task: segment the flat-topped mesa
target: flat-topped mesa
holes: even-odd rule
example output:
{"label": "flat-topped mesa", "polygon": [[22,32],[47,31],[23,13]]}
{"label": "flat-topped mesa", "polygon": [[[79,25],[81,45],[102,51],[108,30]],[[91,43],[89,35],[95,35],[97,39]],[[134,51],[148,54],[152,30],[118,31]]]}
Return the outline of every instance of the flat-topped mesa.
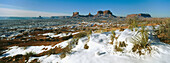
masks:
{"label": "flat-topped mesa", "polygon": [[103,11],[104,16],[106,14],[111,14],[112,16],[112,12],[109,10],[105,10],[107,11]]}
{"label": "flat-topped mesa", "polygon": [[98,11],[96,15],[94,16],[97,17],[103,16],[103,11]]}
{"label": "flat-topped mesa", "polygon": [[104,11],[98,11],[96,15],[94,16],[97,17],[117,17],[115,16],[114,16],[110,10],[106,10]]}
{"label": "flat-topped mesa", "polygon": [[150,14],[142,13],[138,14],[133,14],[127,15],[126,19],[127,18],[129,18],[140,17],[138,18],[142,17],[146,18],[150,18],[152,16]]}
{"label": "flat-topped mesa", "polygon": [[73,12],[73,16],[71,17],[78,17],[79,16],[79,12]]}
{"label": "flat-topped mesa", "polygon": [[87,15],[79,15],[79,12],[73,12],[73,13],[72,17],[76,18],[81,17],[92,17],[94,16],[90,13]]}

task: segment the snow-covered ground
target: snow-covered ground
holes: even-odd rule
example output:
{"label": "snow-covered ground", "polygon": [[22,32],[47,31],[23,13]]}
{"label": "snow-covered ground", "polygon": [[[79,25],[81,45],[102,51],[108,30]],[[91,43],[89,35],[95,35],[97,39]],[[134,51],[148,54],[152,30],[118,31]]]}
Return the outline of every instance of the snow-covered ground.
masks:
{"label": "snow-covered ground", "polygon": [[[40,46],[35,46],[23,47],[13,46],[8,48],[10,49],[6,50],[6,54],[5,52],[1,57],[0,55],[0,58],[5,57],[14,56],[20,54],[24,54],[25,55],[27,53],[32,52],[37,54],[41,53],[45,51],[47,51],[54,48],[58,46],[61,46],[63,48],[67,46],[69,44],[67,43],[71,41],[71,39],[68,40],[63,42],[55,45],[56,46],[50,46],[52,45],[48,46],[42,46],[44,45]],[[48,50],[45,50],[46,49]]]}
{"label": "snow-covered ground", "polygon": [[67,34],[66,33],[62,33],[55,35],[55,33],[46,33],[41,35],[52,37],[61,37],[59,38],[67,36],[72,35],[78,34],[80,32],[76,32],[72,33],[71,32]]}
{"label": "snow-covered ground", "polygon": [[[117,41],[115,38],[113,44],[110,44],[111,40],[111,36],[112,34],[111,32],[97,33],[92,33],[92,36],[91,34],[90,38],[88,42],[88,37],[84,37],[80,39],[79,38],[78,45],[77,44],[75,48],[72,49],[72,53],[67,55],[65,58],[62,59],[58,56],[61,54],[53,54],[49,56],[47,55],[39,57],[30,57],[29,62],[32,60],[37,59],[42,63],[58,63],[56,62],[63,63],[169,63],[170,53],[169,55],[170,49],[170,45],[160,42],[159,39],[155,38],[152,34],[152,31],[147,32],[149,33],[149,41],[152,42],[151,45],[152,49],[151,53],[146,52],[148,51],[142,51],[145,52],[145,55],[141,55],[141,56],[135,52],[132,52],[132,48],[134,44],[131,42],[131,38],[134,37],[140,33],[133,31],[130,30],[130,29],[126,29],[123,31],[115,30],[116,36],[117,37],[118,37]],[[55,47],[55,46],[59,46],[59,45],[63,47],[67,46],[71,39],[70,40],[60,43],[52,47],[53,46],[31,46],[25,49],[24,49],[21,47],[13,46],[15,47],[10,47],[10,50],[6,50],[8,51],[3,55],[9,56],[13,56],[19,54],[24,54],[27,52],[32,52],[30,51],[37,53],[37,54],[42,52],[46,50],[41,50],[44,48],[48,48],[48,50]],[[115,51],[115,49],[114,47],[116,42],[121,42],[123,41],[128,45],[125,47],[123,47],[123,51],[121,52]],[[84,45],[86,44],[90,47],[88,49],[84,49]],[[150,30],[152,30],[151,27],[145,27],[148,28]],[[51,35],[51,34],[49,34],[47,35]]]}

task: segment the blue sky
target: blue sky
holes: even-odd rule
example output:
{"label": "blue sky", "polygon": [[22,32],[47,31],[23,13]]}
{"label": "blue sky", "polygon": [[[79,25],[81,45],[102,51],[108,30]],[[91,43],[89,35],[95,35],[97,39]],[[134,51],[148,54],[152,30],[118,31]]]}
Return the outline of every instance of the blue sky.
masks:
{"label": "blue sky", "polygon": [[111,10],[114,15],[119,16],[125,16],[129,14],[144,13],[148,13],[152,15],[154,17],[170,17],[170,0],[0,0],[0,16],[36,16],[40,15],[44,16],[61,15],[72,15],[72,12],[76,12],[77,11],[81,13],[79,14],[88,14],[89,12],[93,14],[96,14],[98,10]]}

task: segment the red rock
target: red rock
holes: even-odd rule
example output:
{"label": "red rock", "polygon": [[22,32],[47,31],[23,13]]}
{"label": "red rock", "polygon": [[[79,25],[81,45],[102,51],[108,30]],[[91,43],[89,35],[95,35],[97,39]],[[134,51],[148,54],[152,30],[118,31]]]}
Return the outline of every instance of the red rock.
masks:
{"label": "red rock", "polygon": [[148,18],[152,16],[149,14],[145,14],[141,13],[139,14],[133,14],[127,15],[126,19],[127,18],[128,18],[141,17]]}
{"label": "red rock", "polygon": [[71,17],[74,17],[79,16],[79,12],[73,12],[73,16]]}

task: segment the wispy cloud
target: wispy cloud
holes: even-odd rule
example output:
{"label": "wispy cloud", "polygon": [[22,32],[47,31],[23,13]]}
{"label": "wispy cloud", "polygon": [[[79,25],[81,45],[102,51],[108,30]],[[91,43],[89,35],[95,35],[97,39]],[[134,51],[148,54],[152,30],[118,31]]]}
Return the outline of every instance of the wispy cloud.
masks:
{"label": "wispy cloud", "polygon": [[48,16],[46,17],[55,16],[67,16],[71,14],[60,13],[56,13],[44,12],[38,11],[24,10],[15,9],[5,8],[0,8],[1,9],[0,12],[0,16],[12,16],[25,17],[36,17],[41,15],[42,16]]}
{"label": "wispy cloud", "polygon": [[0,4],[0,7],[3,8],[12,8],[23,9],[23,7],[11,5],[5,4]]}

